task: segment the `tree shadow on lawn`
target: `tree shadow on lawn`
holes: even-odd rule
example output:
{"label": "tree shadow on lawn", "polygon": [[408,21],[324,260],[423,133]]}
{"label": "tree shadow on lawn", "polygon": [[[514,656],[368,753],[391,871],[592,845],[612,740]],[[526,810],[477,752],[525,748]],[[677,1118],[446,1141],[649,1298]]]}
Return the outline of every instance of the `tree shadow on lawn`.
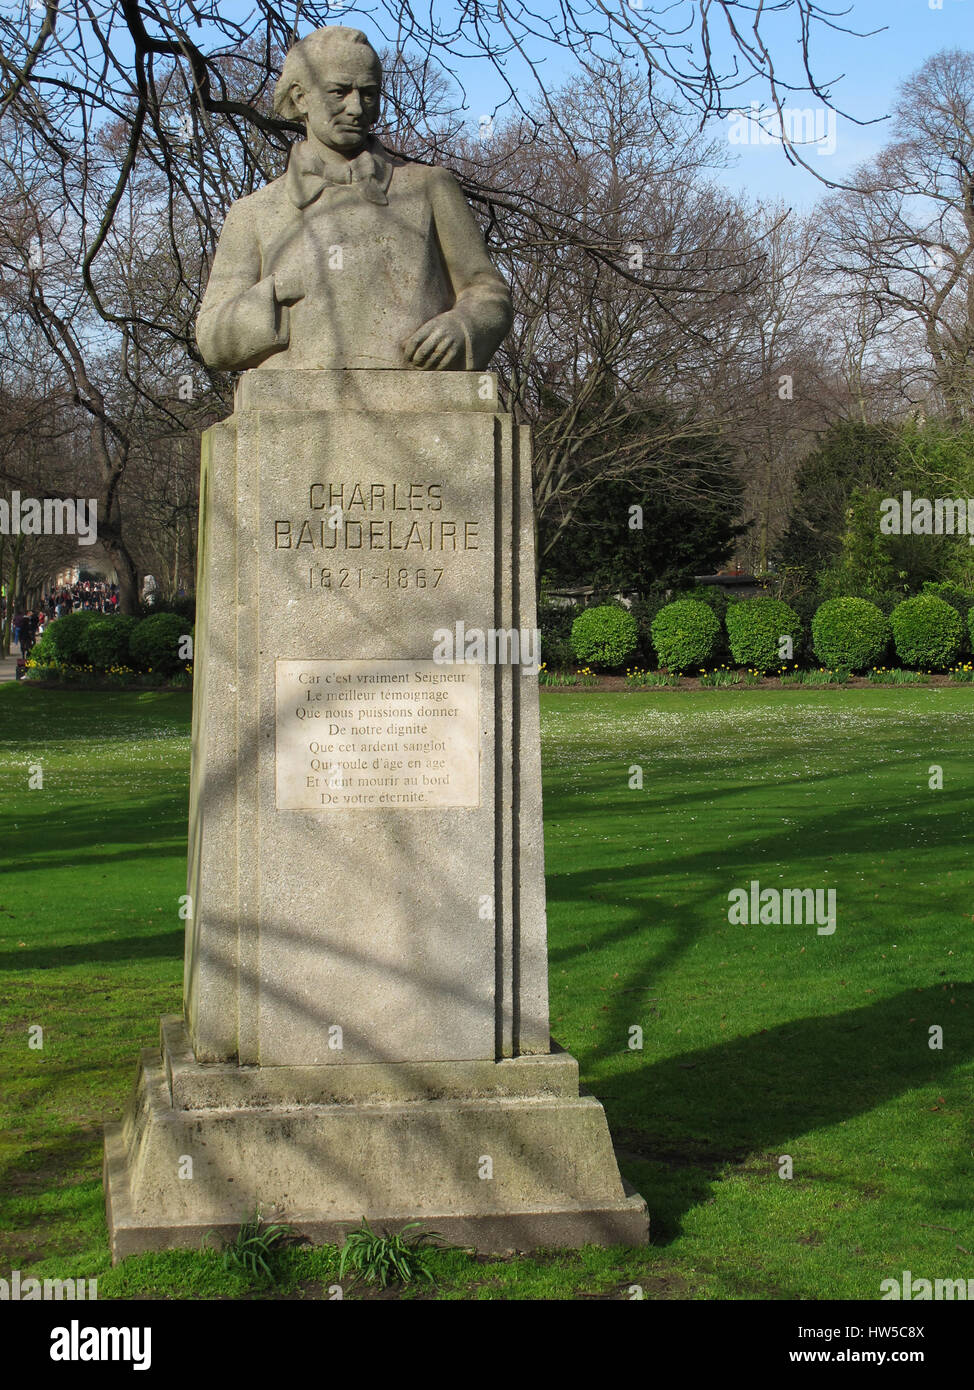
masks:
{"label": "tree shadow on lawn", "polygon": [[143,735],[148,717],[165,717],[176,736],[190,733],[192,689],[164,690],[128,689],[89,691],[71,688],[44,688],[29,682],[10,682],[0,685],[0,740],[31,747],[49,742],[77,738],[85,741],[116,740],[130,730]]}
{"label": "tree shadow on lawn", "polygon": [[[709,1197],[710,1187],[730,1165],[740,1165],[752,1155],[767,1155],[769,1175],[777,1175],[777,1156],[788,1153],[800,1164],[801,1136],[869,1112],[914,1089],[948,1084],[953,1070],[974,1057],[974,984],[963,984],[903,991],[884,1000],[831,1015],[795,1020],[715,1047],[698,1049],[659,1061],[647,1067],[600,1078],[594,1087],[612,1122],[614,1112],[640,1112],[647,1118],[637,1127],[612,1127],[622,1159],[655,1164],[662,1183],[645,1193],[654,1224],[654,1243],[667,1244],[680,1234],[684,1213]],[[928,1028],[935,1023],[944,1027],[944,1050],[930,1050]],[[920,1138],[930,1108],[918,1106],[916,1136]],[[856,1173],[843,1172],[842,1182],[859,1181]],[[890,1134],[891,1152],[903,1136]]]}
{"label": "tree shadow on lawn", "polygon": [[[143,934],[87,941],[77,944],[54,944],[50,946],[0,951],[0,973],[67,968],[104,962],[123,962],[167,958],[175,962],[182,959],[185,935],[184,928],[149,929]],[[132,988],[127,982],[111,979],[103,984],[106,992],[114,988],[125,990]]]}
{"label": "tree shadow on lawn", "polygon": [[[947,885],[946,867],[963,873],[972,801],[966,789],[938,799],[934,816],[928,803],[916,798],[923,824],[903,823],[914,802],[823,805],[797,813],[797,827],[741,826],[739,808],[727,825],[736,837],[713,850],[713,826],[703,830],[701,848],[672,854],[657,839],[639,860],[620,837],[606,846],[590,839],[574,856],[604,854],[628,861],[548,875],[548,899],[554,924],[551,964],[571,972],[580,961],[607,986],[598,1037],[619,1040],[618,1048],[594,1042],[581,1064],[606,1111],[623,1160],[654,1165],[649,1184],[640,1172],[658,1243],[667,1244],[680,1233],[685,1212],[706,1199],[725,1168],[755,1155],[793,1153],[802,1134],[871,1111],[915,1087],[945,1083],[952,1069],[974,1058],[974,986],[946,983],[929,957],[916,967],[916,987],[840,1013],[796,1019],[757,1033],[645,1065],[645,1054],[625,1053],[628,1029],[645,1014],[644,999],[670,988],[688,953],[716,928],[728,933],[726,894],[753,878],[781,887],[835,886],[838,893],[838,934],[819,938],[813,926],[737,926],[716,951],[738,952],[773,934],[808,947],[809,988],[822,1005],[842,974],[871,972],[862,985],[883,988],[875,955],[856,957],[858,949],[876,945],[883,921],[874,891],[886,889],[885,921],[892,940],[896,922],[935,933],[942,922],[967,920],[948,898],[940,903],[933,890]],[[567,813],[585,818],[632,817],[632,802],[624,793]],[[647,829],[635,828],[633,841],[665,822],[665,802],[660,796],[642,807]],[[944,1051],[930,1050],[927,1030],[932,1023],[944,1026]],[[552,830],[567,809],[555,794],[547,802]],[[814,951],[842,947],[824,974]],[[774,966],[755,956],[755,985]],[[858,857],[846,870],[841,849],[848,844]],[[893,876],[913,854],[916,872]],[[904,962],[897,962],[896,985],[902,987]],[[876,876],[859,877],[870,860]],[[943,957],[944,970],[963,968]],[[720,1009],[718,998],[701,1007]],[[959,880],[953,898],[965,892]]]}
{"label": "tree shadow on lawn", "polygon": [[[549,836],[562,823],[609,822],[632,826],[645,822],[659,833],[687,824],[682,818],[690,808],[708,814],[715,824],[733,829],[746,819],[761,820],[780,813],[801,821],[803,843],[806,823],[824,837],[845,832],[849,817],[855,816],[859,830],[867,826],[890,837],[917,829],[902,820],[912,811],[924,825],[939,821],[949,833],[942,838],[945,845],[968,840],[971,832],[962,830],[964,819],[970,824],[974,810],[974,782],[941,789],[932,798],[928,783],[929,758],[910,755],[882,760],[883,781],[864,781],[862,801],[852,806],[846,787],[855,767],[817,771],[802,770],[800,776],[769,773],[766,759],[743,752],[738,760],[719,759],[707,765],[713,783],[702,787],[699,763],[667,765],[663,772],[647,774],[645,790],[626,790],[629,762],[614,758],[585,768],[569,786],[560,771],[546,771],[544,794],[545,828]],[[763,769],[760,779],[743,775],[751,765]],[[791,825],[781,838],[795,837],[797,826]],[[815,801],[799,796],[815,787]],[[835,799],[830,802],[830,784],[836,784]],[[894,787],[893,778],[903,779],[901,790]],[[969,770],[974,779],[974,756]],[[721,812],[721,802],[732,804]]]}
{"label": "tree shadow on lawn", "polygon": [[[108,809],[103,805],[78,804],[30,812],[19,809],[15,844],[0,867],[0,890],[14,886],[8,876],[21,876],[32,885],[29,898],[19,901],[7,899],[0,911],[0,930],[8,928],[11,941],[20,935],[36,938],[40,921],[47,935],[63,940],[0,951],[0,972],[57,969],[89,964],[163,958],[182,959],[184,935],[182,923],[171,928],[161,915],[158,921],[146,921],[144,931],[135,932],[132,917],[138,912],[145,916],[152,909],[144,903],[133,905],[130,888],[142,893],[140,864],[167,859],[173,860],[173,897],[166,897],[160,905],[174,914],[175,899],[185,884],[186,806],[169,796]],[[66,940],[79,931],[71,912],[80,895],[103,893],[125,935]],[[92,932],[103,929],[111,920],[102,909],[93,919]],[[78,871],[68,884],[59,877],[61,871]],[[40,876],[26,880],[27,871]]]}
{"label": "tree shadow on lawn", "polygon": [[165,856],[185,860],[188,817],[188,787],[183,779],[169,794],[115,801],[79,801],[52,805],[39,796],[33,806],[17,805],[15,830],[6,822],[8,852],[0,866],[0,874],[20,875],[29,869],[89,868],[100,863],[115,863],[121,860]]}
{"label": "tree shadow on lawn", "polygon": [[[895,892],[895,921],[920,921],[938,909],[929,884],[921,881],[919,868],[908,883],[892,877],[907,855],[922,853],[933,874],[947,867],[962,871],[971,836],[962,828],[972,811],[971,793],[967,790],[937,793],[936,815],[930,815],[928,802],[916,799],[924,813],[921,826],[902,820],[911,804],[850,806],[825,804],[818,813],[790,808],[790,819],[799,818],[799,825],[776,826],[758,825],[742,831],[739,807],[725,823],[736,835],[720,847],[720,864],[714,864],[713,826],[700,828],[701,847],[679,853],[657,839],[650,850],[618,842],[608,849],[593,837],[572,851],[574,862],[599,852],[626,858],[629,862],[546,873],[548,913],[561,919],[548,955],[552,965],[567,965],[586,951],[634,943],[642,958],[626,986],[658,987],[664,972],[676,964],[704,932],[727,922],[727,893],[755,879],[779,888],[833,887],[838,899],[838,942],[854,927],[856,900],[875,901],[867,895],[878,887]],[[586,808],[586,815],[632,824],[632,802],[623,795]],[[546,857],[552,859],[558,820],[570,813],[555,792],[547,797]],[[667,804],[662,797],[643,803],[647,829],[635,828],[632,839],[642,839],[654,825],[666,825]],[[679,878],[704,883],[676,907],[649,895],[660,886],[668,897],[681,892]],[[865,855],[890,879],[865,882],[857,875]],[[858,859],[850,882],[843,884],[844,848],[853,847]],[[599,902],[611,910],[611,920],[601,928],[592,921]],[[647,942],[647,932],[662,927],[673,938],[664,943]],[[767,788],[757,814],[763,819],[769,812]],[[798,931],[793,927],[761,927],[765,931]],[[581,932],[582,942],[566,939],[568,932]],[[829,880],[818,877],[828,864]],[[569,909],[574,920],[566,927]],[[647,855],[633,862],[634,853]]]}

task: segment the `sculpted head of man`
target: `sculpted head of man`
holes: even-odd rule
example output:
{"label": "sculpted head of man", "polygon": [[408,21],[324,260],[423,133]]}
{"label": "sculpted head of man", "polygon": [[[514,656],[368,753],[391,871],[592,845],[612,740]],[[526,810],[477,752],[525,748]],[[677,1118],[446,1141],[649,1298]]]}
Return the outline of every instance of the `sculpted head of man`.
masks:
{"label": "sculpted head of man", "polygon": [[324,146],[352,158],[362,150],[379,115],[382,75],[379,57],[364,34],[357,30],[335,25],[316,30],[289,49],[274,94],[274,109],[282,118],[305,121],[310,143]]}

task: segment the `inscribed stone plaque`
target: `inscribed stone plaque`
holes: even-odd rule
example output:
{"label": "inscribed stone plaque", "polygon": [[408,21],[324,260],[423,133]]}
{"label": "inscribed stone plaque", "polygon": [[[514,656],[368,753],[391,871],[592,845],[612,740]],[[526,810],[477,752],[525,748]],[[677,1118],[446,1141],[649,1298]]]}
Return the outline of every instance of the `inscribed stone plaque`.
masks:
{"label": "inscribed stone plaque", "polygon": [[279,811],[371,810],[476,807],[480,804],[479,666],[448,666],[428,660],[337,661],[288,659],[276,661],[276,804]]}

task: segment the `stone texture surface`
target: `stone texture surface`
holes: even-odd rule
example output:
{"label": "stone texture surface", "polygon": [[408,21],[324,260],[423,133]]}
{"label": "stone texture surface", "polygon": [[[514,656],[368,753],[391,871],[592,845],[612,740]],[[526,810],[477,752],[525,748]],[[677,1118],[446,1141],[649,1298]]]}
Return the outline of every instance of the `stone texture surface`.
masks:
{"label": "stone texture surface", "polygon": [[[449,1081],[450,1063],[428,1076],[428,1093],[416,1071],[401,1092],[414,1098],[334,1104],[283,1101],[253,1105],[238,1077],[191,1060],[177,1020],[166,1021],[162,1051],[144,1050],[132,1100],[121,1125],[106,1127],[105,1180],[113,1258],[158,1248],[196,1248],[209,1230],[229,1237],[259,1204],[268,1220],[278,1216],[311,1241],[338,1240],[363,1217],[392,1228],[417,1219],[450,1241],[489,1252],[540,1246],[644,1242],[649,1234],[645,1203],[620,1182],[602,1106],[565,1083],[574,1064],[565,1054],[483,1064],[475,1074],[462,1062]],[[182,1098],[224,1102],[187,1110],[176,1103],[182,1083]],[[469,1086],[481,1092],[454,1099],[442,1094]],[[194,1161],[191,1178],[178,1176],[187,1156]],[[351,1082],[361,1095],[370,1094],[371,1082]],[[480,1177],[489,1156],[493,1176]]]}
{"label": "stone texture surface", "polygon": [[[480,685],[479,805],[432,809],[359,808],[352,813],[277,810],[277,662],[431,662],[440,629],[535,628],[529,455],[508,416],[498,410],[492,375],[345,372],[245,374],[233,420],[209,430],[204,448],[202,553],[197,646],[203,655],[195,696],[189,892],[195,908],[187,935],[187,1013],[197,1059],[277,1066],[485,1059],[549,1050],[537,681],[509,665],[468,665],[459,669]],[[336,530],[326,524],[332,502],[344,517]],[[330,1046],[334,1028],[342,1029],[342,1049]]]}
{"label": "stone texture surface", "polygon": [[388,367],[429,371],[482,370],[510,328],[513,316],[509,289],[489,258],[479,227],[455,179],[446,169],[406,160],[388,151],[370,134],[381,112],[382,62],[363,32],[336,24],[313,31],[289,48],[274,92],[274,109],[283,118],[304,123],[307,139],[292,145],[285,175],[233,204],[224,224],[196,329],[203,358],[212,366],[230,369],[284,366],[291,369]]}
{"label": "stone texture surface", "polygon": [[541,1096],[577,1097],[579,1090],[577,1061],[562,1051],[498,1061],[471,1061],[371,1064],[340,1067],[242,1067],[231,1064],[197,1064],[181,1018],[162,1019],[163,1051],[173,1108],[181,1110],[359,1103],[395,1101]]}

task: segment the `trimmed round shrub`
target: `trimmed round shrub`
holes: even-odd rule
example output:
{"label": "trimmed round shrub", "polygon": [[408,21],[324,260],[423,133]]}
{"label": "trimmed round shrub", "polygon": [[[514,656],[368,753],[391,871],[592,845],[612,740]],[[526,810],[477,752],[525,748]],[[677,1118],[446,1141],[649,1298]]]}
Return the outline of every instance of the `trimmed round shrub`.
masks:
{"label": "trimmed round shrub", "polygon": [[792,608],[782,601],[769,597],[760,596],[731,603],[728,607],[725,619],[732,659],[740,665],[751,667],[762,672],[774,670],[790,659],[782,653],[782,638],[791,638],[793,660],[798,654],[803,636],[801,620]]}
{"label": "trimmed round shrub", "polygon": [[974,591],[948,581],[941,582],[927,581],[922,584],[921,594],[939,597],[957,609],[961,616],[963,625],[962,649],[961,654],[966,656],[971,653],[974,640],[970,635],[972,624],[971,615],[974,610]]}
{"label": "trimmed round shrub", "polygon": [[114,667],[131,665],[130,638],[138,620],[128,615],[106,615],[89,625],[86,632],[84,646],[89,663],[98,671],[109,671]]}
{"label": "trimmed round shrub", "polygon": [[674,601],[689,599],[702,602],[712,609],[722,624],[730,600],[726,592],[716,585],[696,585],[691,588],[678,591],[675,596]]}
{"label": "trimmed round shrub", "polygon": [[168,677],[188,665],[188,658],[178,655],[183,636],[192,635],[192,629],[184,617],[171,613],[159,613],[143,619],[136,623],[130,634],[129,645],[132,661],[139,669]]}
{"label": "trimmed round shrub", "polygon": [[963,622],[956,608],[942,599],[930,594],[923,594],[901,601],[893,611],[890,620],[897,654],[901,662],[909,668],[944,669],[958,656],[963,638]]}
{"label": "trimmed round shrub", "polygon": [[812,633],[814,652],[818,659],[829,668],[843,667],[853,671],[861,671],[872,666],[884,656],[891,638],[890,624],[878,607],[867,600],[851,597],[828,600],[818,608],[812,621]]}
{"label": "trimmed round shrub", "polygon": [[700,670],[708,668],[719,648],[722,635],[720,623],[711,606],[698,600],[687,599],[670,602],[658,612],[652,624],[652,639],[660,665],[672,671]]}
{"label": "trimmed round shrub", "polygon": [[578,659],[587,664],[608,667],[620,666],[635,650],[638,642],[638,628],[636,620],[627,609],[611,605],[599,605],[584,610],[574,621],[571,628],[571,647]]}
{"label": "trimmed round shrub", "polygon": [[48,623],[44,632],[45,652],[49,641],[54,660],[57,664],[78,665],[89,665],[85,645],[89,626],[103,615],[93,610],[80,610],[65,615]]}

